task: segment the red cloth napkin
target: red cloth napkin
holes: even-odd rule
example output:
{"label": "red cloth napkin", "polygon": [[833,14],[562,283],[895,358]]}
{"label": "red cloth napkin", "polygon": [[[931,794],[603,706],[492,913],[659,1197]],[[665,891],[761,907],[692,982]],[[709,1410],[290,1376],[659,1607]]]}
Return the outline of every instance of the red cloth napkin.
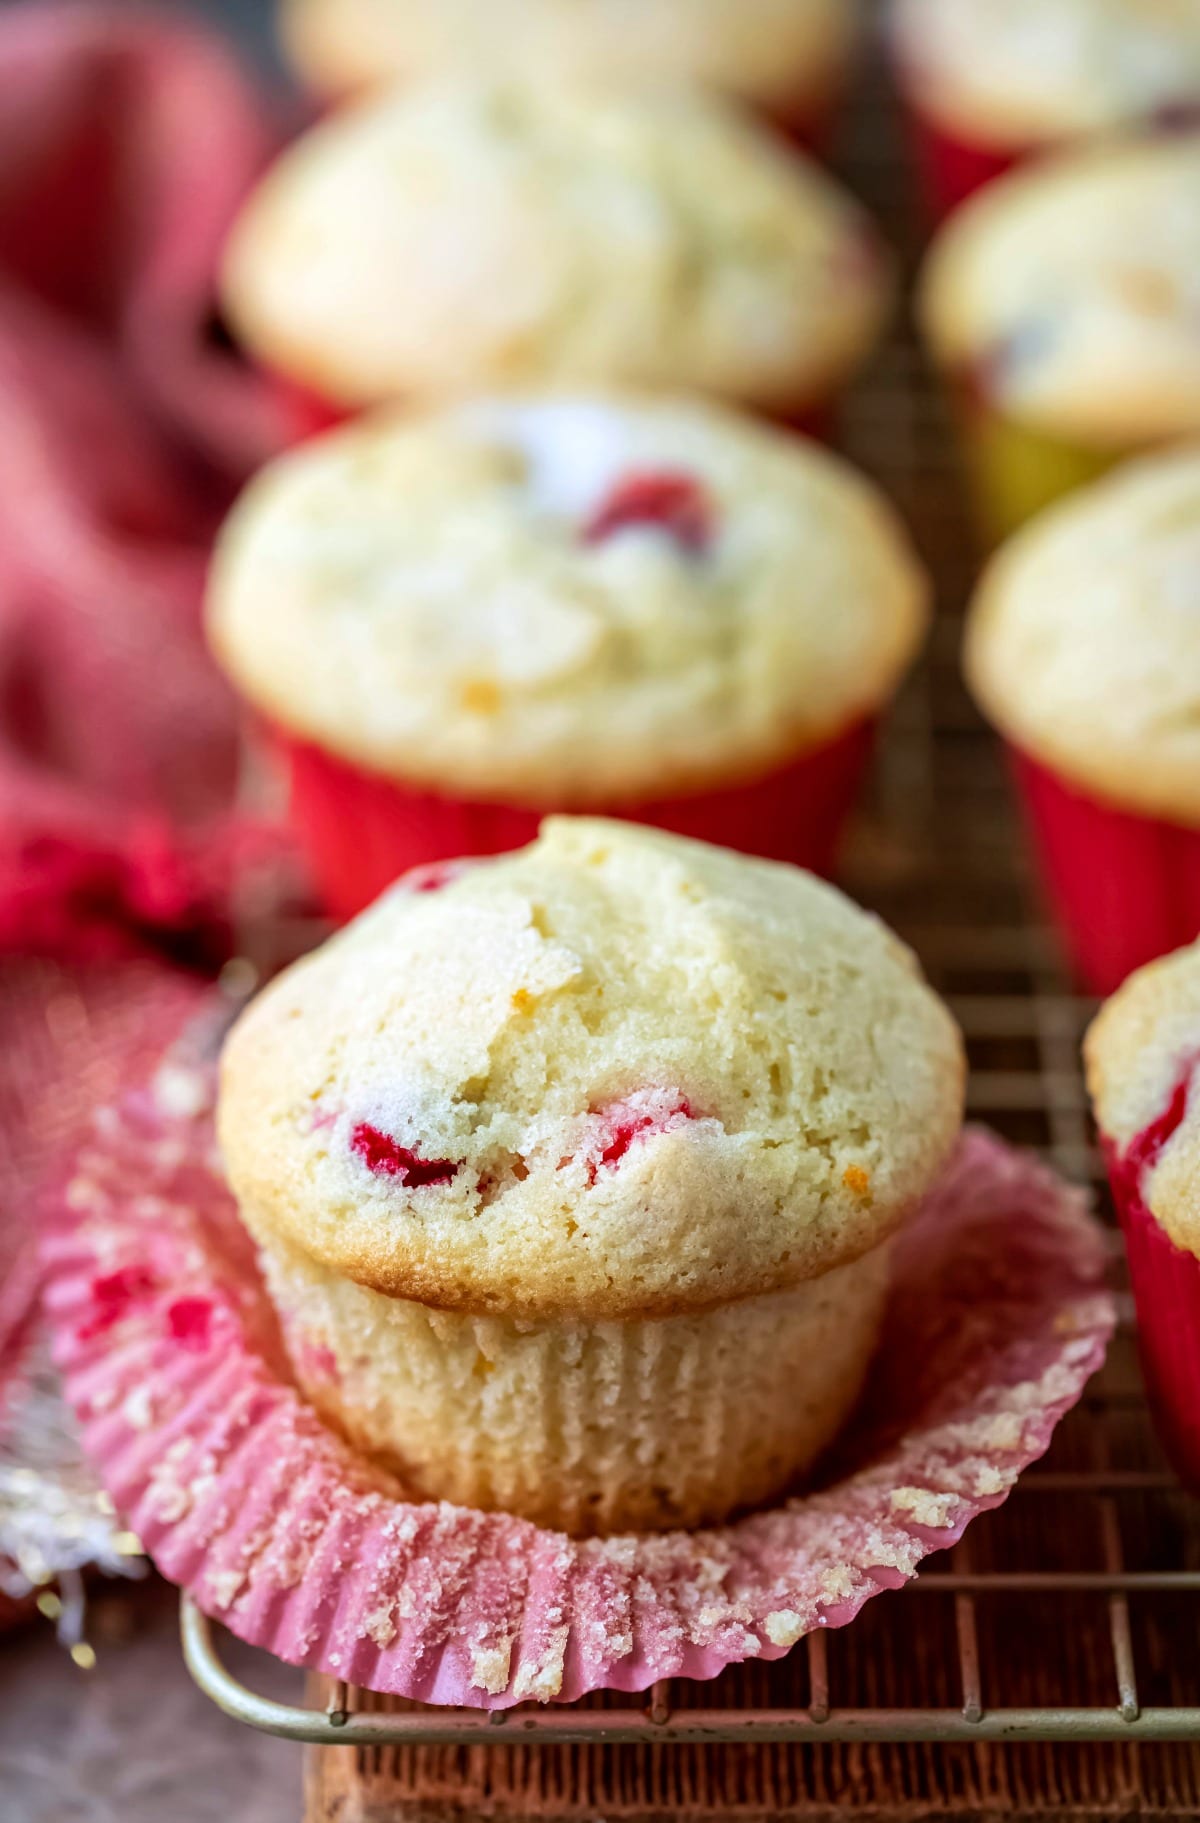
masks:
{"label": "red cloth napkin", "polygon": [[236,759],[234,704],[203,650],[199,614],[206,551],[216,521],[238,480],[289,437],[278,398],[213,335],[215,273],[229,220],[275,143],[264,106],[222,48],[191,26],[131,9],[41,0],[0,12],[0,950],[92,956],[218,924],[241,840],[229,820]]}
{"label": "red cloth napkin", "polygon": [[199,618],[210,536],[239,481],[291,435],[278,399],[214,333],[215,270],[229,221],[277,140],[265,107],[221,45],[179,19],[92,1],[34,0],[0,9],[0,1401],[29,1319],[36,1284],[29,1247],[36,1186],[77,1140],[86,1113],[113,1090],[191,991],[163,958],[215,961],[228,944],[230,893],[240,862],[263,843],[233,815],[237,708],[205,652]]}

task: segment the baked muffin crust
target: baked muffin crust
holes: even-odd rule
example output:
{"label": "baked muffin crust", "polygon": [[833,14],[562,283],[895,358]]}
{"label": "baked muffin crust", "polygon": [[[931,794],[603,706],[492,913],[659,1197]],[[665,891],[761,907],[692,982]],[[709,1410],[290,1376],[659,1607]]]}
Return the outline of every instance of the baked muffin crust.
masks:
{"label": "baked muffin crust", "polygon": [[1200,5],[1197,0],[895,0],[892,10],[892,34],[906,85],[924,110],[946,128],[970,141],[1003,149],[1024,147],[1104,131],[1173,112],[1200,102]]}
{"label": "baked muffin crust", "polygon": [[464,70],[560,82],[568,78],[615,82],[698,80],[768,107],[791,109],[822,92],[843,73],[862,22],[860,0],[641,0],[615,6],[608,0],[397,0],[283,0],[280,28],[293,61],[318,89],[339,92],[398,78],[409,80]]}
{"label": "baked muffin crust", "polygon": [[926,626],[926,581],[892,509],[871,485],[826,451],[704,403],[574,395],[491,399],[416,417],[381,415],[314,442],[269,467],[251,486],[220,541],[210,589],[209,632],[219,657],[247,697],[274,722],[373,772],[439,789],[536,807],[629,804],[758,777],[871,715],[891,696]]}
{"label": "baked muffin crust", "polygon": [[1157,961],[1136,972],[1103,1008],[1089,1031],[1085,1045],[1088,1084],[1101,1132],[1122,1152],[1149,1130],[1157,1128],[1163,1137],[1140,1180],[1139,1191],[1144,1204],[1178,1248],[1200,1256],[1200,1099],[1196,1080],[1200,1073],[1200,947],[1200,943]]}
{"label": "baked muffin crust", "polygon": [[986,400],[1033,429],[1092,447],[1125,449],[1200,431],[1200,176],[1200,133],[1104,145],[1035,164],[989,185],[954,215],[938,237],[923,274],[920,307],[927,335],[941,365],[981,390]]}
{"label": "baked muffin crust", "polygon": [[230,238],[224,284],[227,312],[247,347],[268,365],[346,409],[388,399],[429,399],[499,385],[608,382],[698,390],[792,412],[835,389],[871,346],[889,301],[889,267],[863,211],[817,166],[793,153],[768,129],[701,93],[599,93],[466,81],[413,86],[331,116],[287,152],[251,198]]}
{"label": "baked muffin crust", "polygon": [[1200,445],[1132,463],[1071,498],[1025,529],[993,561],[980,584],[967,629],[966,668],[974,693],[988,715],[1015,744],[1102,801],[1191,828],[1200,823]]}
{"label": "baked muffin crust", "polygon": [[218,1130],[231,1185],[249,1229],[373,1290],[441,1309],[533,1317],[629,1318],[677,1314],[793,1286],[858,1258],[883,1242],[942,1165],[962,1119],[963,1057],[957,1028],[901,943],[831,888],[796,870],[616,822],[551,818],[531,848],[430,882],[401,883],[337,938],[278,978],[243,1015],[225,1047]]}

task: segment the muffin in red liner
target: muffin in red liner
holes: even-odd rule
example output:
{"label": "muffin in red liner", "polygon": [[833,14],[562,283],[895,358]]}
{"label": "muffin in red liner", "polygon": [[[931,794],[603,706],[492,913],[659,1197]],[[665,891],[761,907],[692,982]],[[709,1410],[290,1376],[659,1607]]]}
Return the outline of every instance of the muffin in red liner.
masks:
{"label": "muffin in red liner", "polygon": [[1150,1398],[1164,1444],[1179,1474],[1194,1489],[1200,1490],[1200,1228],[1196,1190],[1200,1132],[1196,1084],[1200,1061],[1200,949],[1194,944],[1139,971],[1106,1003],[1085,1041],[1089,1082],[1115,1201],[1123,1229],[1138,1320],[1138,1341]]}
{"label": "muffin in red liner", "polygon": [[1057,155],[998,179],[956,213],[936,237],[921,278],[920,312],[926,337],[959,409],[959,425],[977,519],[989,540],[1007,535],[1044,507],[1125,459],[1200,433],[1200,345],[1193,329],[1200,294],[1200,137],[1195,131],[1111,143]]}
{"label": "muffin in red liner", "polygon": [[799,870],[620,821],[555,817],[517,853],[420,872],[271,984],[238,1021],[223,1051],[217,1132],[228,1182],[259,1253],[302,1392],[350,1439],[427,1498],[504,1511],[579,1534],[697,1527],[771,1500],[813,1465],[856,1403],[878,1337],[893,1237],[941,1169],[960,1131],[964,1071],[960,1033],[902,945],[835,890]]}
{"label": "muffin in red liner", "polygon": [[255,361],[345,411],[398,401],[426,404],[478,391],[526,386],[624,386],[707,394],[792,422],[837,400],[876,345],[893,297],[892,262],[868,216],[825,170],[735,106],[698,91],[595,90],[465,79],[414,84],[335,113],[294,144],[251,195],[228,241],[223,282],[224,311],[234,333]]}
{"label": "muffin in red liner", "polygon": [[333,99],[398,82],[473,71],[514,76],[556,87],[578,80],[616,85],[700,83],[752,106],[808,145],[826,139],[848,81],[862,26],[862,0],[744,0],[736,8],[710,0],[642,0],[638,6],[614,9],[608,0],[578,0],[568,8],[541,0],[494,0],[486,6],[426,0],[381,4],[376,0],[285,0],[279,20],[284,49],[299,76],[317,95]]}
{"label": "muffin in red liner", "polygon": [[1136,127],[1173,125],[1200,114],[1200,17],[1191,6],[1146,6],[1142,0],[891,0],[890,37],[897,78],[911,117],[923,190],[936,220],[1014,165],[1055,148]]}
{"label": "muffin in red liner", "polygon": [[1200,632],[1193,609],[1200,550],[1200,451],[1193,446],[1129,465],[1034,522],[998,554],[984,575],[967,623],[966,668],[976,699],[1007,739],[1044,879],[1077,974],[1093,992],[1110,994],[1132,970],[1192,939],[1200,925]]}
{"label": "muffin in red liner", "polygon": [[290,809],[331,910],[346,916],[410,866],[521,845],[547,810],[593,811],[630,818],[827,872],[869,758],[873,727],[895,691],[926,626],[926,582],[901,527],[873,487],[823,450],[722,408],[697,402],[547,394],[500,396],[438,411],[368,417],[292,452],[253,483],[220,539],[209,593],[209,635],[219,658],[263,723],[290,776]]}
{"label": "muffin in red liner", "polygon": [[426,1701],[502,1709],[526,1699],[567,1702],[597,1688],[639,1691],[664,1676],[712,1677],[730,1662],[779,1658],[810,1630],[849,1623],[869,1597],[912,1576],[927,1553],[953,1544],[976,1514],[1000,1504],[1102,1361],[1115,1316],[1104,1282],[1104,1242],[1077,1195],[1031,1159],[973,1132],[899,1244],[883,1339],[860,1415],[815,1486],[780,1505],[712,1531],[576,1540],[503,1515],[414,1502],[322,1425],[291,1384],[274,1318],[212,1149],[213,1065],[196,1059],[195,1040],[103,1117],[72,1178],[46,1249],[57,1354],[90,1451],[114,1499],[163,1572],[244,1640],[362,1686]]}

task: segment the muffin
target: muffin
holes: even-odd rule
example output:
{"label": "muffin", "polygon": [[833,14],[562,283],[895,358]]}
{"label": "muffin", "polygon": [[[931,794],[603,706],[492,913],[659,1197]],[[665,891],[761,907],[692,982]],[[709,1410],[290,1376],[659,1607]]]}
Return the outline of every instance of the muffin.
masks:
{"label": "muffin", "polygon": [[990,536],[1008,532],[1041,506],[1132,453],[1200,431],[1200,135],[1187,135],[1078,152],[999,181],[955,215],[935,244],[922,284],[922,315],[930,345],[956,391],[982,526]]}
{"label": "muffin", "polygon": [[401,884],[339,936],[277,979],[234,1027],[223,1057],[217,1130],[230,1185],[261,1258],[301,1388],[353,1443],[426,1498],[512,1512],[577,1533],[695,1526],[772,1498],[809,1467],[855,1405],[878,1334],[887,1290],[888,1241],[946,1159],[960,1124],[963,1070],[959,1033],[906,950],[875,920],[805,873],[633,826],[590,819],[550,819],[531,848],[457,871],[432,892]]}
{"label": "muffin", "polygon": [[567,81],[702,83],[739,98],[808,137],[825,124],[843,88],[862,20],[860,0],[659,0],[628,6],[608,0],[450,0],[299,0],[284,0],[280,23],[286,49],[299,73],[319,94],[338,95],[389,82],[470,73],[528,80],[552,89]]}
{"label": "muffin", "polygon": [[1010,743],[1048,884],[1079,974],[1095,992],[1110,993],[1131,970],[1195,937],[1200,922],[1200,448],[1195,445],[1129,465],[1052,511],[1010,542],[984,575],[969,618],[965,664],[976,698]]}
{"label": "muffin", "polygon": [[1164,1442],[1180,1475],[1200,1489],[1200,1102],[1195,1089],[1200,1057],[1200,945],[1194,943],[1136,973],[1104,1007],[1088,1034],[1085,1049],[1089,1086],[1124,1235],[1138,1319],[1138,1339],[1149,1392]]}
{"label": "muffin", "polygon": [[943,215],[989,180],[1045,149],[1145,125],[1171,128],[1200,116],[1200,5],[1197,0],[1007,0],[891,0],[891,37],[898,80],[910,111],[921,174],[933,213]]}
{"label": "muffin", "polygon": [[300,140],[267,175],[235,226],[225,261],[224,292],[228,320],[254,357],[312,400],[318,421],[377,402],[437,400],[497,385],[616,383],[717,394],[794,420],[827,406],[875,342],[890,294],[890,269],[864,213],[821,170],[727,105],[697,94],[602,95],[466,82],[415,86],[337,114]]}
{"label": "muffin", "polygon": [[825,450],[712,404],[600,395],[500,395],[417,415],[381,412],[287,454],[251,484],[219,541],[209,590],[209,640],[290,772],[292,813],[332,911],[352,914],[407,868],[471,852],[496,852],[530,841],[545,810],[605,810],[827,870],[870,752],[872,726],[899,683],[926,626],[927,584],[900,524],[874,487]]}

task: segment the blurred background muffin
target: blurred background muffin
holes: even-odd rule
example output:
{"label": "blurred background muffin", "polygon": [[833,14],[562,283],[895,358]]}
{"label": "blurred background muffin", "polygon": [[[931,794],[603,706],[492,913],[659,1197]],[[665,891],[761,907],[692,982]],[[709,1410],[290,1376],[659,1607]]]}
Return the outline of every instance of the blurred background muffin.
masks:
{"label": "blurred background muffin", "polygon": [[971,611],[966,646],[967,671],[977,699],[1013,748],[1031,828],[1077,971],[1094,991],[1110,992],[1137,966],[1192,939],[1200,928],[1200,447],[1194,446],[1132,464],[1048,513],[1001,552],[986,572]]}
{"label": "blurred background muffin", "polygon": [[744,100],[809,139],[821,136],[843,91],[862,22],[861,0],[386,0],[384,0],[283,0],[279,23],[287,51],[300,76],[321,95],[334,96],[388,82],[463,73],[525,80],[552,90],[565,81],[702,83]]}
{"label": "blurred background muffin", "polygon": [[879,1334],[888,1282],[888,1244],[945,1162],[962,1121],[963,1059],[958,1029],[906,950],[876,919],[802,872],[623,824],[553,818],[532,847],[460,873],[435,892],[400,889],[272,984],[235,1027],[222,1059],[220,1145],[242,1218],[257,1242],[301,1386],[359,1447],[393,1467],[419,1496],[506,1511],[581,1533],[697,1526],[772,1497],[812,1463],[854,1406]]}
{"label": "blurred background muffin", "polygon": [[1089,1088],[1123,1232],[1136,1307],[1138,1340],[1149,1394],[1164,1442],[1179,1474],[1192,1489],[1200,1490],[1200,1102],[1195,1091],[1200,1062],[1200,945],[1194,944],[1137,972],[1105,1006],[1087,1036],[1085,1049]]}
{"label": "blurred background muffin", "polygon": [[826,408],[873,347],[891,299],[890,265],[864,212],[822,171],[730,106],[697,94],[594,96],[500,84],[418,85],[336,115],[292,146],[250,200],[232,236],[225,271],[225,309],[236,332],[257,360],[315,399],[323,419],[384,400],[428,400],[501,384],[613,382],[718,394],[782,417],[802,417]]}
{"label": "blurred background muffin", "polygon": [[1064,143],[1143,125],[1171,126],[1200,119],[1200,0],[892,0],[891,36],[898,81],[912,116],[915,151],[932,213],[942,215],[986,182],[1028,157]]}
{"label": "blurred background muffin", "polygon": [[245,493],[219,544],[210,591],[209,634],[220,659],[269,728],[290,772],[292,814],[308,845],[329,905],[342,915],[358,909],[406,868],[470,852],[494,852],[531,839],[546,809],[603,809],[827,870],[870,751],[872,725],[896,689],[926,626],[927,583],[894,512],[865,479],[819,447],[711,404],[592,395],[491,398],[422,415],[380,414],[316,440],[266,470]]}
{"label": "blurred background muffin", "polygon": [[1000,180],[956,214],[936,241],[923,276],[920,307],[928,341],[955,394],[980,524],[987,536],[1001,536],[1048,502],[1128,455],[1200,430],[1200,134],[1115,145],[1063,157]]}

